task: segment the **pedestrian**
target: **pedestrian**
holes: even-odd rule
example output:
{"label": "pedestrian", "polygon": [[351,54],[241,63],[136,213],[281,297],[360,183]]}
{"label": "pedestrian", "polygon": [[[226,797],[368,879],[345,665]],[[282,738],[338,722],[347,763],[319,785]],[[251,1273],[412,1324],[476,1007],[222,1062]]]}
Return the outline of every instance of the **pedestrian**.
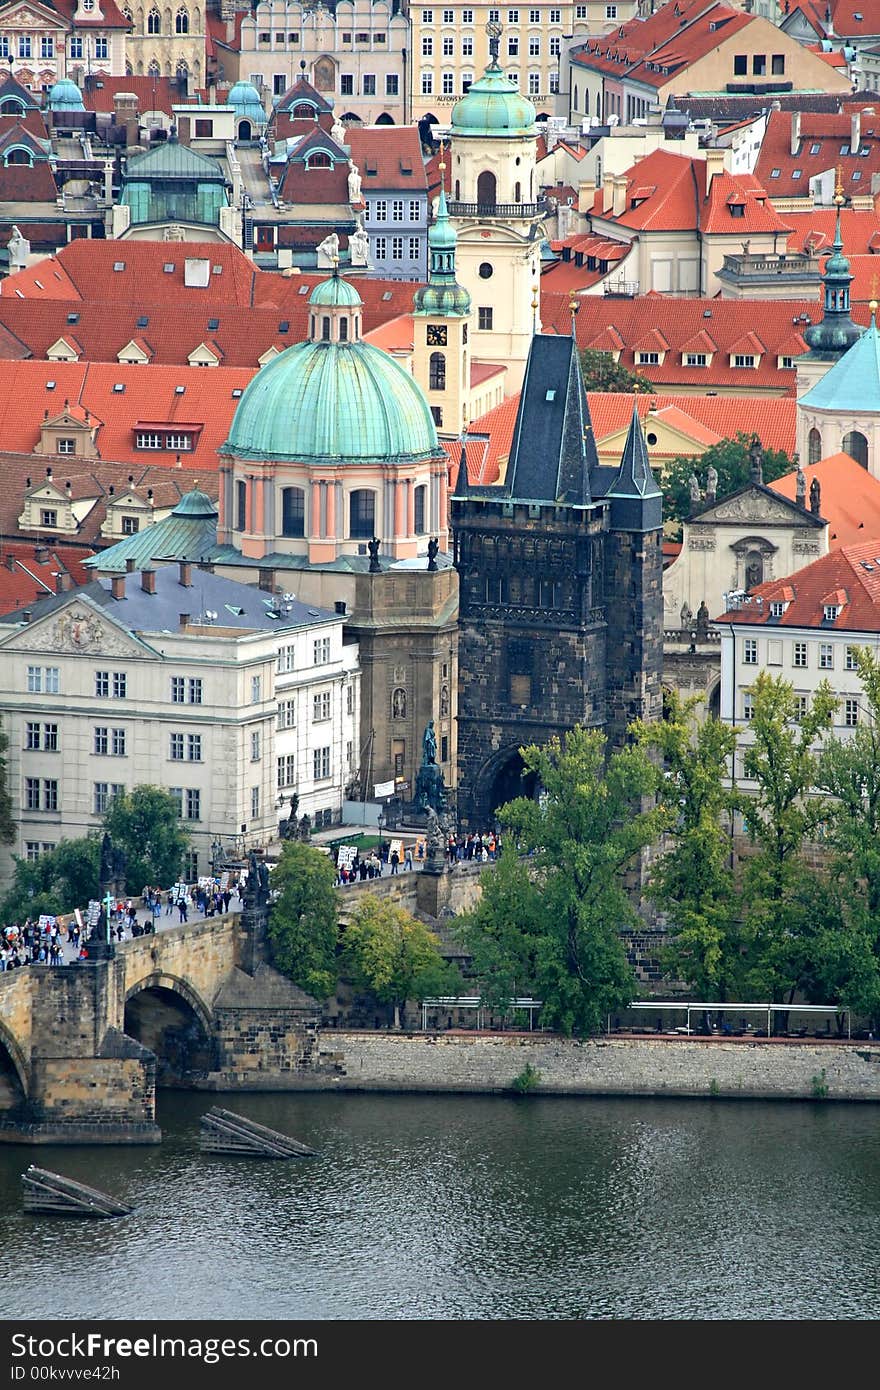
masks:
{"label": "pedestrian", "polygon": [[407,844],[404,855],[404,869],[410,872],[413,868],[413,861],[412,846]]}
{"label": "pedestrian", "polygon": [[178,901],[179,919],[180,923],[186,923],[188,919],[188,911],[186,898],[182,895]]}
{"label": "pedestrian", "polygon": [[393,848],[390,855],[391,873],[393,875],[397,875],[400,861],[399,853],[396,848]]}

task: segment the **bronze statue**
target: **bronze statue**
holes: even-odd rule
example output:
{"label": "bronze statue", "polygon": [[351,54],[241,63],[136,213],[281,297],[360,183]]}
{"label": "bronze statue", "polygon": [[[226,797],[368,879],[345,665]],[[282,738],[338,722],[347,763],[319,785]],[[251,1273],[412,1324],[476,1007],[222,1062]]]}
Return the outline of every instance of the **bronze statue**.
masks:
{"label": "bronze statue", "polygon": [[381,542],[374,537],[368,541],[367,546],[369,557],[369,573],[380,572],[379,551]]}
{"label": "bronze statue", "polygon": [[439,543],[435,537],[431,537],[428,543],[427,553],[428,557],[427,571],[436,571],[438,567],[436,561],[436,557],[439,550]]}
{"label": "bronze statue", "polygon": [[423,764],[435,764],[436,760],[437,744],[434,729],[434,720],[430,719],[424,730],[423,739]]}
{"label": "bronze statue", "polygon": [[757,435],[753,435],[749,450],[750,469],[751,481],[759,484],[763,484],[763,451],[761,443]]}
{"label": "bronze statue", "polygon": [[812,513],[818,515],[820,511],[820,483],[815,476],[810,485],[810,509]]}

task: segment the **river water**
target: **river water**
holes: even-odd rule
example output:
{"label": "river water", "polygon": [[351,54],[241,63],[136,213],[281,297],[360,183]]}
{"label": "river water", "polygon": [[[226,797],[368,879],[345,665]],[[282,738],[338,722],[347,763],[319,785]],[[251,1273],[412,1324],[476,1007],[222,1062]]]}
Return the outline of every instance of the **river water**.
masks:
{"label": "river water", "polygon": [[[201,1094],[165,1093],[160,1098],[161,1147],[0,1148],[0,1283],[4,1318],[122,1319],[851,1319],[876,1317],[877,1251],[880,1247],[880,1110],[872,1105],[801,1103],[295,1094],[219,1097],[221,1103],[318,1148],[316,1159],[279,1161],[204,1156],[198,1149],[199,1118],[218,1098]],[[135,1206],[131,1217],[108,1221],[24,1215],[19,1177],[31,1162],[90,1183]]]}

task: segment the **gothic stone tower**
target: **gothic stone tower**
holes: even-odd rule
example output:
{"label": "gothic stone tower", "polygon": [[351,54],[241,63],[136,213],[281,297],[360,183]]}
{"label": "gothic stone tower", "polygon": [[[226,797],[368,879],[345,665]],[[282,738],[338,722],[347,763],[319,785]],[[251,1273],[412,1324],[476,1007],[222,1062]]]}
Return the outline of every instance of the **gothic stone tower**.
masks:
{"label": "gothic stone tower", "polygon": [[619,469],[599,467],[575,343],[569,337],[535,335],[529,355],[505,481],[501,487],[469,488],[463,458],[452,503],[454,558],[459,577],[458,805],[462,825],[486,825],[497,805],[525,791],[518,748],[562,736],[577,724],[607,732],[612,741],[621,741],[631,718],[658,716],[661,704],[662,609],[661,496],[652,476],[636,412]]}

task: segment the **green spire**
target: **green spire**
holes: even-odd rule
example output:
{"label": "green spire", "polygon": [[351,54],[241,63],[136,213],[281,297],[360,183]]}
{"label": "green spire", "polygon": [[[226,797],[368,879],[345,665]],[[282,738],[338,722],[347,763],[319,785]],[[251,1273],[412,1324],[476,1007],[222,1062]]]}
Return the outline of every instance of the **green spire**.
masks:
{"label": "green spire", "polygon": [[803,335],[812,354],[832,355],[838,357],[845,352],[857,341],[863,330],[852,322],[850,315],[850,288],[853,278],[848,260],[843,253],[841,225],[841,210],[844,200],[842,185],[838,182],[835,201],[837,208],[835,235],[831,253],[827,259],[822,277],[824,290],[823,317],[819,323],[806,328]]}
{"label": "green spire", "polygon": [[470,313],[471,301],[469,293],[457,283],[455,261],[457,235],[449,217],[444,186],[445,163],[439,165],[441,181],[436,216],[428,235],[429,255],[429,284],[418,290],[414,298],[414,314],[424,316],[463,317]]}

